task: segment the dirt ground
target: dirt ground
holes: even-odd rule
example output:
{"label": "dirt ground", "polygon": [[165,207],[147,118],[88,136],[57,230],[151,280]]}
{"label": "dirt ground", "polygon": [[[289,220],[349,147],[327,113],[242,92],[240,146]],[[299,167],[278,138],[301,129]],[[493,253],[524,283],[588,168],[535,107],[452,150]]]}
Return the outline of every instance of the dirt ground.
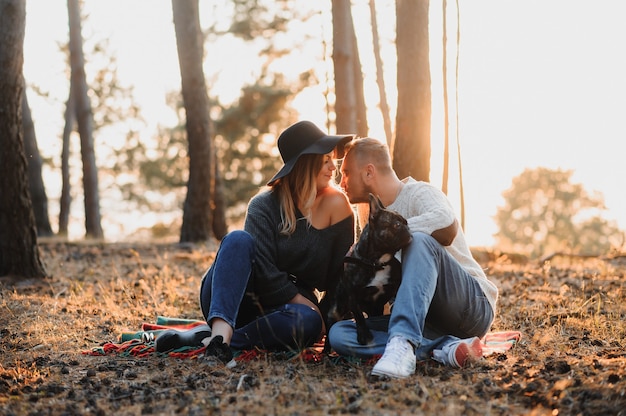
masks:
{"label": "dirt ground", "polygon": [[116,354],[93,356],[82,353],[109,341],[115,341],[121,332],[138,329],[143,322],[155,322],[157,315],[195,319],[200,318],[197,296],[200,276],[213,260],[215,245],[181,246],[174,244],[99,244],[41,241],[42,258],[51,277],[42,281],[21,281],[0,280],[0,415],[83,414],[107,415],[174,414],[198,415],[215,414],[344,414],[387,415],[398,414],[483,415],[626,415],[626,258],[583,259],[556,257],[545,263],[512,261],[510,257],[480,251],[475,255],[500,288],[499,311],[493,330],[520,330],[524,338],[509,352],[492,355],[463,370],[446,368],[433,361],[418,363],[416,375],[402,381],[368,379],[372,363],[351,362],[326,356],[316,361],[270,354],[248,361],[240,361],[234,368],[216,367],[197,359],[180,359],[154,354],[141,358]]}

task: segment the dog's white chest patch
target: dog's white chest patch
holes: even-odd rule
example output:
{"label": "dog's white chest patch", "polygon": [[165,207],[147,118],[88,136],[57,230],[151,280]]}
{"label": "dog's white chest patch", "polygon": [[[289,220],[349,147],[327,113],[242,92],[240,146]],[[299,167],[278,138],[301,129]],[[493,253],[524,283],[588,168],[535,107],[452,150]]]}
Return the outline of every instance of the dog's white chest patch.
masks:
{"label": "dog's white chest patch", "polygon": [[[373,296],[373,300],[375,300],[384,293],[384,285],[388,283],[390,278],[390,272],[391,266],[387,264],[380,270],[376,271],[374,276],[371,282],[366,287],[377,287],[377,293]],[[385,254],[379,258],[379,263],[383,264],[390,261],[393,256],[389,254]]]}

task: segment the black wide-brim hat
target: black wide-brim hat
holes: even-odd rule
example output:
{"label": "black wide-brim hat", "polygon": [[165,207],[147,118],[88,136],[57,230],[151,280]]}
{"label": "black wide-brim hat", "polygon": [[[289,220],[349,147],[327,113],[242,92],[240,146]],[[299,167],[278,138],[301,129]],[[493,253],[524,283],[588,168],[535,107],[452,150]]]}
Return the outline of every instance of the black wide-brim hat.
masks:
{"label": "black wide-brim hat", "polygon": [[289,174],[295,165],[300,156],[307,154],[327,154],[336,148],[336,158],[342,158],[344,153],[344,145],[351,140],[356,135],[327,135],[313,123],[309,121],[300,121],[290,126],[281,133],[278,139],[278,146],[284,165],[266,185],[271,185],[277,180]]}

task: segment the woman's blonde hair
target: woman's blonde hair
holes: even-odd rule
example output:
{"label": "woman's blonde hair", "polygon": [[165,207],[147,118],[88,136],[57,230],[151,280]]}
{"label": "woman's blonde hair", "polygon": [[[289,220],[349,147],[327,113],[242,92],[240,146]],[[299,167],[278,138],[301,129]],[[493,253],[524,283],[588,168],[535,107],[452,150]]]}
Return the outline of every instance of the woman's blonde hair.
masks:
{"label": "woman's blonde hair", "polygon": [[271,187],[273,191],[278,193],[280,205],[281,223],[280,233],[286,235],[290,235],[296,230],[296,208],[299,202],[308,225],[311,225],[311,209],[317,195],[317,177],[324,164],[324,155],[320,154],[305,154],[300,157],[289,174],[275,182]]}

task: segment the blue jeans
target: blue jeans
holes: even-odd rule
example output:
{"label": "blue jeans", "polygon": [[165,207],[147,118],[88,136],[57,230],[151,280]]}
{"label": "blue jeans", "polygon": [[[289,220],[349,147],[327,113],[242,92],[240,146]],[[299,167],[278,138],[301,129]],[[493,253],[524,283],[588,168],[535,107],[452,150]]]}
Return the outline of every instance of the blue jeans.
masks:
{"label": "blue jeans", "polygon": [[203,277],[200,292],[200,304],[204,317],[209,324],[213,318],[221,318],[233,327],[234,331],[230,346],[236,349],[247,349],[255,347],[286,350],[301,349],[314,343],[319,338],[322,327],[321,317],[313,308],[299,304],[287,304],[269,308],[263,307],[253,293],[254,281],[254,260],[256,252],[254,240],[250,234],[244,231],[236,230],[224,237],[216,254],[215,260]]}
{"label": "blue jeans", "polygon": [[494,318],[493,310],[478,283],[434,238],[426,234],[418,232],[413,234],[413,241],[402,253],[402,281],[394,302],[390,315],[367,318],[367,322],[375,338],[369,345],[360,345],[356,338],[356,327],[354,321],[339,321],[330,328],[328,336],[331,345],[338,354],[366,358],[383,353],[388,339],[397,335],[403,336],[415,346],[417,358],[422,360],[429,359],[433,350],[442,348],[446,345],[459,339],[484,336],[489,330]]}

